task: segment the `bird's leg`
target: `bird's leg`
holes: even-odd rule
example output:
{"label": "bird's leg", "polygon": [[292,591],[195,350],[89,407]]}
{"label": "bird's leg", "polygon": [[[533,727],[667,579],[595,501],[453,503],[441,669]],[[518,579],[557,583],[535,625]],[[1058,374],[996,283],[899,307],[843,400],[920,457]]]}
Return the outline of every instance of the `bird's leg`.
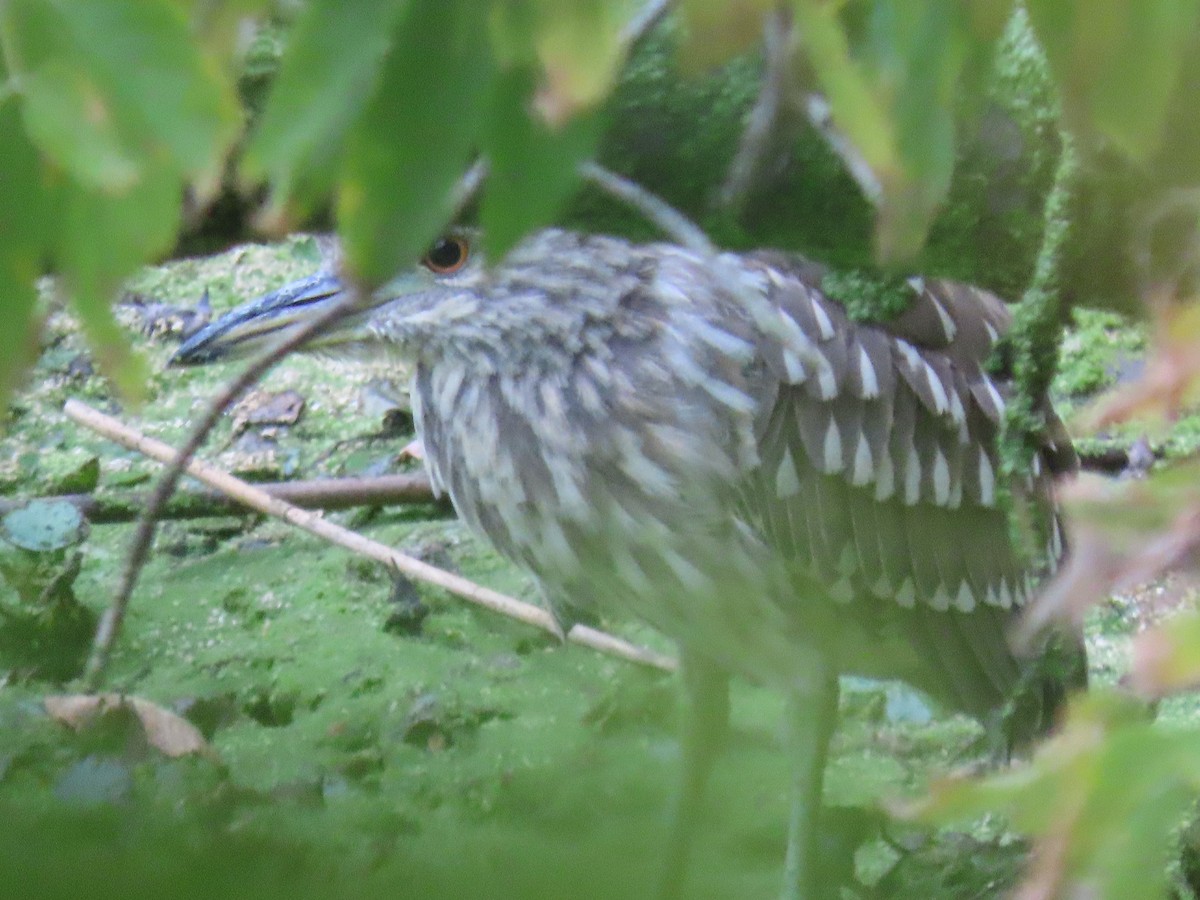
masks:
{"label": "bird's leg", "polygon": [[836,671],[821,663],[812,674],[789,694],[786,727],[787,751],[792,763],[791,795],[783,900],[814,900],[827,895],[822,889],[817,849],[825,767],[830,739],[836,723],[838,706],[838,683]]}
{"label": "bird's leg", "polygon": [[696,832],[706,786],[714,763],[726,740],[729,723],[729,674],[705,658],[683,649],[681,666],[687,697],[687,704],[682,739],[682,777],[672,816],[671,829],[666,849],[660,897],[666,900],[683,896],[689,854]]}

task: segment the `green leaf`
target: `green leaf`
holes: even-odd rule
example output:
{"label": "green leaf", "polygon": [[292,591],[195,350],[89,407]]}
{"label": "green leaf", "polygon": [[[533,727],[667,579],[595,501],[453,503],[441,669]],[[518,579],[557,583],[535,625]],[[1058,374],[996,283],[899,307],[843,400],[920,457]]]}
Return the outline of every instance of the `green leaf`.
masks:
{"label": "green leaf", "polygon": [[1193,613],[1180,616],[1139,634],[1134,641],[1131,668],[1129,676],[1132,687],[1145,697],[1158,698],[1200,686],[1200,616]]}
{"label": "green leaf", "polygon": [[1200,17],[1200,2],[1189,0],[1030,0],[1026,5],[1035,32],[1045,49],[1052,73],[1061,91],[1067,125],[1077,132],[1102,135],[1133,160],[1144,161],[1158,148],[1173,90],[1177,83],[1184,54],[1193,46]]}
{"label": "green leaf", "polygon": [[775,0],[735,0],[731,2],[715,2],[711,0],[681,0],[678,4],[679,15],[683,26],[684,40],[679,52],[681,63],[694,72],[719,65],[759,44],[762,39],[764,18],[778,6]]}
{"label": "green leaf", "polygon": [[111,315],[110,304],[119,285],[137,266],[170,248],[180,224],[180,198],[183,187],[182,180],[167,167],[144,171],[141,181],[130,191],[116,198],[72,185],[65,193],[57,256],[61,263],[63,275],[101,368],[127,397],[138,399],[144,392],[147,370],[144,360],[130,351],[126,337]]}
{"label": "green leaf", "polygon": [[117,191],[130,187],[138,178],[138,166],[123,147],[104,93],[85,70],[58,59],[52,59],[22,81],[24,120],[30,136],[45,154],[56,161],[80,181],[106,190]]}
{"label": "green leaf", "polygon": [[1095,897],[1161,898],[1171,833],[1179,826],[1200,784],[1200,731],[1157,726],[1132,699],[1113,692],[1098,691],[1072,699],[1066,721],[1058,733],[1038,749],[1033,761],[1015,769],[978,779],[955,778],[934,786],[928,798],[906,811],[926,821],[945,823],[988,812],[1005,814],[1017,828],[1035,836],[1035,850],[1021,896],[1072,896],[1085,886]]}
{"label": "green leaf", "polygon": [[[0,316],[4,324],[0,329],[0,423],[10,393],[21,371],[36,358],[38,346],[35,324],[36,293],[35,284],[47,252],[53,221],[51,191],[45,183],[36,150],[25,137],[16,104],[0,102],[0,202]],[[0,77],[4,74],[0,61]]]}
{"label": "green leaf", "polygon": [[638,5],[628,0],[582,0],[564,4],[558,0],[494,0],[489,22],[499,61],[506,65],[525,65],[536,59],[541,71],[535,106],[545,120],[554,127],[562,126],[575,115],[597,106],[607,95],[615,82],[627,48],[624,32],[628,19],[638,10]]}
{"label": "green leaf", "polygon": [[167,160],[179,172],[207,174],[217,170],[240,127],[240,113],[231,78],[193,41],[189,22],[178,5],[170,0],[90,0],[84,4],[72,0],[12,0],[4,8],[22,76],[40,78],[44,67],[68,66],[85,77],[92,105],[101,101],[126,152],[157,165]]}
{"label": "green leaf", "polygon": [[871,31],[880,93],[886,96],[890,85],[894,98],[892,107],[902,174],[898,183],[884,182],[884,195],[876,231],[877,252],[883,261],[897,261],[914,255],[924,242],[928,230],[950,188],[955,159],[955,118],[956,88],[970,49],[969,22],[940,3],[920,3],[909,0],[880,0],[875,5]]}
{"label": "green leaf", "polygon": [[[29,270],[28,291],[40,265],[52,264],[67,285],[103,369],[128,397],[136,398],[144,387],[145,365],[128,347],[108,308],[116,288],[135,268],[172,246],[178,228],[185,175],[213,179],[239,129],[240,115],[230,76],[196,44],[185,8],[175,0],[14,0],[0,5],[0,26],[5,33],[5,62],[18,93],[28,131],[48,159],[56,161],[71,178],[48,182],[37,160],[22,173],[5,168],[5,182],[12,176],[13,193],[29,196],[8,198],[0,188],[0,252],[9,253],[9,265]],[[8,247],[25,229],[42,235],[13,258]],[[6,223],[9,203],[18,216],[27,208],[29,222]],[[40,228],[45,220],[53,221],[53,230]]]}
{"label": "green leaf", "polygon": [[369,100],[397,21],[410,0],[366,0],[351,4],[333,0],[312,0],[290,32],[288,44],[261,119],[246,151],[246,171],[253,177],[267,177],[283,195],[291,192],[300,172],[320,160],[328,160],[340,144],[345,131]]}
{"label": "green leaf", "polygon": [[412,0],[401,22],[378,89],[349,136],[338,203],[339,220],[351,269],[373,284],[382,283],[402,267],[412,265],[446,223],[453,210],[452,188],[469,162],[476,145],[493,67],[487,42],[486,9],[472,0]]}
{"label": "green leaf", "polygon": [[0,330],[0,432],[3,428],[8,398],[25,368],[36,359],[38,347],[35,311],[37,296],[29,267],[20,260],[6,258],[5,248],[0,248],[0,312],[6,324]]}
{"label": "green leaf", "polygon": [[189,18],[193,36],[211,57],[225,67],[234,67],[244,60],[248,26],[264,24],[280,12],[277,0],[188,0],[170,0],[184,16]]}
{"label": "green leaf", "polygon": [[987,44],[1000,39],[1013,14],[1014,0],[973,0],[967,7],[966,13],[969,19],[971,30],[977,39]]}
{"label": "green leaf", "polygon": [[796,23],[818,81],[827,98],[836,127],[848,139],[875,179],[859,179],[877,207],[876,254],[881,263],[896,263],[914,255],[922,246],[929,228],[949,190],[955,161],[955,112],[963,73],[990,52],[997,33],[993,26],[997,3],[992,3],[976,18],[961,4],[947,4],[933,0],[877,0],[869,6],[863,34],[853,42],[838,12],[841,4],[810,0],[794,0]]}
{"label": "green leaf", "polygon": [[893,123],[883,102],[876,95],[867,74],[853,61],[848,38],[838,18],[836,5],[812,0],[798,0],[794,5],[797,23],[820,84],[830,104],[835,123],[862,155],[867,164],[880,180],[892,179],[900,168]]}
{"label": "green leaf", "polygon": [[483,148],[490,165],[480,216],[488,258],[499,259],[527,232],[551,223],[579,181],[578,165],[594,153],[601,131],[602,118],[596,111],[581,115],[553,130],[530,108],[536,76],[528,69],[514,69],[504,73],[497,79],[483,137]]}

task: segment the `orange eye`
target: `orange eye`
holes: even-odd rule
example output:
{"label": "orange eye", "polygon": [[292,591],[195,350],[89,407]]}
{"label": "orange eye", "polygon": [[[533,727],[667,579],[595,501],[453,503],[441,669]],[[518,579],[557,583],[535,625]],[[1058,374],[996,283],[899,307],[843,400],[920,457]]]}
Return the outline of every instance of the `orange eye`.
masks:
{"label": "orange eye", "polygon": [[461,269],[469,258],[469,244],[464,238],[456,236],[442,237],[432,246],[421,262],[431,271],[436,274],[451,274]]}

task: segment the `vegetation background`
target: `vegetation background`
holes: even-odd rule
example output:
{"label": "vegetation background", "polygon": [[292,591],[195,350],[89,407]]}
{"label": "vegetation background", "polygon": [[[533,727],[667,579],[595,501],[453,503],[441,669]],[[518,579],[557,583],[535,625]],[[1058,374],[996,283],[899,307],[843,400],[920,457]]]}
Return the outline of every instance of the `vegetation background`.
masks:
{"label": "vegetation background", "polygon": [[[1122,345],[1113,319],[1072,313],[1086,306],[1144,319],[1151,348],[1140,375],[1078,413],[1077,425],[1185,450],[1200,361],[1197,287],[1200,124],[1191,101],[1200,82],[1200,0],[739,0],[682,0],[652,29],[663,4],[616,0],[307,0],[2,0],[0,11],[0,397],[10,413],[1,475],[7,493],[96,486],[106,449],[70,434],[48,409],[75,388],[76,321],[117,396],[176,437],[208,381],[154,373],[162,351],[135,349],[112,306],[124,288],[177,302],[210,286],[218,308],[320,262],[311,240],[145,269],[148,264],[306,225],[336,224],[346,272],[369,289],[418,257],[453,214],[453,188],[475,158],[491,169],[476,209],[491,255],[549,222],[648,237],[647,223],[579,180],[578,163],[596,157],[679,206],[725,247],[776,245],[828,260],[845,272],[846,295],[871,316],[895,275],[921,271],[980,283],[1020,302],[1011,352],[1026,397],[1044,389],[1065,357],[1076,394],[1100,386],[1118,363],[1060,344],[1061,325],[1076,314],[1076,341]],[[169,762],[122,731],[68,741],[36,699],[71,678],[121,556],[123,534],[87,530],[69,516],[29,532],[11,513],[4,518],[0,800],[11,826],[0,861],[24,896],[120,893],[241,894],[351,893],[637,895],[649,881],[670,764],[670,686],[568,655],[444,605],[398,655],[386,596],[359,606],[345,596],[345,560],[276,548],[269,528],[252,536],[177,532],[181,562],[154,561],[110,680],[122,689],[198,709],[219,758]],[[1128,693],[1102,689],[1075,704],[1062,730],[1025,766],[986,779],[941,781],[904,812],[934,822],[999,812],[1034,841],[1030,864],[996,821],[905,842],[858,805],[893,791],[916,797],[927,772],[971,753],[963,722],[924,727],[871,691],[847,729],[830,791],[849,808],[852,881],[888,896],[984,896],[1017,879],[1020,896],[1154,897],[1189,890],[1187,817],[1200,779],[1200,734],[1184,700],[1153,722]],[[1184,459],[1134,483],[1081,482],[1070,491],[1077,561],[1039,606],[1039,617],[1077,617],[1110,592],[1194,565],[1200,518],[1197,464]],[[782,811],[726,785],[729,819],[701,881],[712,896],[771,894]],[[1137,635],[1125,686],[1156,701],[1195,685],[1200,671],[1200,625],[1187,616]],[[527,591],[515,573],[426,510],[377,521],[381,538],[450,553],[461,569]],[[758,784],[784,783],[770,752],[772,700],[746,687],[738,765]],[[1008,461],[1018,467],[1035,419],[1014,403]],[[132,461],[103,470],[106,487],[128,486],[142,476]],[[339,423],[314,418],[307,440],[337,440]],[[1148,416],[1178,423],[1168,433],[1125,421]],[[83,393],[107,400],[107,383],[84,378]],[[299,450],[291,465],[321,466],[317,451]],[[374,585],[379,574],[350,568],[352,579]],[[283,592],[305,570],[302,595]],[[881,763],[880,734],[896,745]]]}

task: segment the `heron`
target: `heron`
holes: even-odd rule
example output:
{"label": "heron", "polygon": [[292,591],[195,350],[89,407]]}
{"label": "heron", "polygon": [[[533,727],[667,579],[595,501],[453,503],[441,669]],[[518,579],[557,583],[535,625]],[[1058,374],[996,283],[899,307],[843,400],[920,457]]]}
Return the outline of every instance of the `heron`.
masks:
{"label": "heron", "polygon": [[[1045,397],[1036,399],[1046,424],[1028,471],[1008,476],[998,454],[998,436],[1013,387],[988,361],[1012,320],[1004,301],[984,290],[941,279],[911,279],[905,311],[887,323],[858,321],[822,288],[828,270],[798,255],[770,250],[709,255],[678,246],[548,228],[524,239],[500,261],[485,262],[477,232],[456,228],[437,241],[418,264],[383,287],[308,349],[363,358],[404,360],[410,368],[414,417],[430,477],[468,526],[533,575],[562,616],[577,608],[639,618],[678,642],[689,702],[681,743],[683,774],[673,830],[666,843],[663,895],[680,894],[706,779],[727,730],[729,676],[747,677],[785,692],[792,779],[783,897],[821,897],[817,855],[823,775],[837,712],[839,675],[851,674],[906,681],[948,707],[993,725],[1020,685],[1031,698],[1010,722],[1012,741],[1044,729],[1067,687],[1010,646],[1009,626],[1067,551],[1054,496],[1054,476],[1076,465],[1071,442]],[[173,361],[192,365],[237,355],[320,313],[344,291],[338,276],[323,272],[237,308],[183,342]],[[1023,531],[1013,527],[1012,502],[1021,505]]]}

